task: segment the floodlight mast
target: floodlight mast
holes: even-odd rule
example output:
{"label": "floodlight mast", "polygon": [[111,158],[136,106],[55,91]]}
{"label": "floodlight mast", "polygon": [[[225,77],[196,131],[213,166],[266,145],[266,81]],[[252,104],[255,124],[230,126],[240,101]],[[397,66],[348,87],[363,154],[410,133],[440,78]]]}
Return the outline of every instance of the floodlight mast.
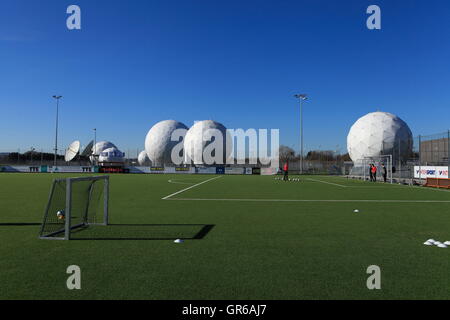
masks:
{"label": "floodlight mast", "polygon": [[33,162],[33,158],[31,157],[33,157],[33,153],[35,150],[34,146],[33,148],[32,146],[30,149],[30,164],[31,166]]}
{"label": "floodlight mast", "polygon": [[56,124],[55,143],[55,147],[54,152],[55,150],[54,157],[54,167],[56,167],[57,163],[57,153],[58,131],[58,125],[59,107],[59,99],[60,99],[63,97],[61,96],[54,95],[53,98],[56,99]]}
{"label": "floodlight mast", "polygon": [[95,128],[93,129],[94,133],[94,142],[93,151],[94,149],[92,158],[93,160],[93,164],[96,165],[96,157],[95,159],[96,155],[96,131],[97,129]]}
{"label": "floodlight mast", "polygon": [[307,100],[308,98],[306,94],[295,94],[294,97],[300,100],[300,137],[301,135],[300,142],[300,164],[299,173],[302,174],[303,174],[303,153],[304,155],[303,146],[303,139],[304,141],[303,134],[303,101]]}

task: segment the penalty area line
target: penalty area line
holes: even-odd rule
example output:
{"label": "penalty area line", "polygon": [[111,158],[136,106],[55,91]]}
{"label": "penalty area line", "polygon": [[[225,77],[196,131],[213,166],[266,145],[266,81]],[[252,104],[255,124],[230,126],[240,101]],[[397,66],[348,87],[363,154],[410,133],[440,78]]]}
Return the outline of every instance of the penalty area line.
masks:
{"label": "penalty area line", "polygon": [[353,202],[371,202],[394,203],[450,203],[450,201],[442,200],[374,200],[376,199],[364,200],[359,199],[351,200],[343,200],[335,199],[337,200],[319,199],[242,199],[236,198],[234,199],[220,198],[174,198],[167,200],[178,201],[230,201],[253,202],[348,202],[346,203]]}
{"label": "penalty area line", "polygon": [[169,199],[174,196],[181,193],[198,186],[208,182],[222,177],[223,176],[221,176],[217,177],[211,178],[196,184],[188,187],[186,188],[171,194],[162,198],[162,200],[166,200]]}

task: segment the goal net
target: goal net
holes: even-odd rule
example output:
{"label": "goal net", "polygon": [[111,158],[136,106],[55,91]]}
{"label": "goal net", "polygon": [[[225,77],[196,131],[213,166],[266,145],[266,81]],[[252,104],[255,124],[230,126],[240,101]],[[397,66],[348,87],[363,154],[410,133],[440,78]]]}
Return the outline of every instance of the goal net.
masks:
{"label": "goal net", "polygon": [[383,164],[386,169],[386,181],[390,183],[394,182],[393,181],[393,175],[392,160],[392,155],[381,155],[374,157],[366,157],[355,161],[353,167],[350,172],[350,176],[359,178],[365,180],[370,180],[370,165],[373,164],[377,168],[377,172],[376,176],[378,181],[383,181]]}
{"label": "goal net", "polygon": [[40,239],[50,239],[69,240],[72,233],[80,231],[92,225],[108,225],[108,219],[109,181],[109,176],[100,176],[96,177],[89,177],[58,179],[54,180],[52,185],[48,202],[45,211],[40,233]]}

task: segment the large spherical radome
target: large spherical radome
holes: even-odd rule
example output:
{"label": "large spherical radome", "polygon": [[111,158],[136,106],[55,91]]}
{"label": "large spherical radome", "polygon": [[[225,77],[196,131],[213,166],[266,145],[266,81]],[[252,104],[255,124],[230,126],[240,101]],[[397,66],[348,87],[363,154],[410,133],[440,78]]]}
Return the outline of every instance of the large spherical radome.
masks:
{"label": "large spherical radome", "polygon": [[226,127],[220,123],[212,120],[203,120],[195,123],[186,134],[184,141],[184,149],[186,158],[186,162],[191,162],[196,165],[211,164],[214,163],[207,163],[206,159],[204,159],[203,154],[204,150],[212,143],[212,140],[208,140],[208,135],[212,134],[216,131],[220,132],[222,137],[222,143],[223,151],[222,155],[217,155],[217,159],[221,159],[216,164],[225,164],[227,157],[232,153],[232,143],[230,135],[227,131]]}
{"label": "large spherical radome", "polygon": [[173,164],[171,157],[173,147],[177,145],[180,141],[171,141],[172,134],[175,130],[180,129],[187,131],[188,127],[182,123],[178,121],[172,120],[164,120],[154,125],[149,131],[146,137],[145,142],[145,150],[149,158],[153,165],[158,166],[168,165]]}
{"label": "large spherical radome", "polygon": [[372,112],[360,118],[354,123],[349,132],[347,139],[347,148],[351,159],[355,162],[364,158],[375,157],[382,155],[393,155],[394,161],[401,160],[405,160],[411,154],[413,141],[411,130],[405,122],[397,116],[393,114],[385,112]]}

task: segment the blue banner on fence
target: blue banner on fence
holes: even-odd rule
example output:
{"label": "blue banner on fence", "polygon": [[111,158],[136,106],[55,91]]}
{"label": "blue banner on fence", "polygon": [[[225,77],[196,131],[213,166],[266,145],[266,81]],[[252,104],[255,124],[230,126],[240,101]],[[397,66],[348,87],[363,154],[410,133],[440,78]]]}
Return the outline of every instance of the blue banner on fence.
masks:
{"label": "blue banner on fence", "polygon": [[225,174],[225,168],[223,167],[216,167],[216,174]]}

